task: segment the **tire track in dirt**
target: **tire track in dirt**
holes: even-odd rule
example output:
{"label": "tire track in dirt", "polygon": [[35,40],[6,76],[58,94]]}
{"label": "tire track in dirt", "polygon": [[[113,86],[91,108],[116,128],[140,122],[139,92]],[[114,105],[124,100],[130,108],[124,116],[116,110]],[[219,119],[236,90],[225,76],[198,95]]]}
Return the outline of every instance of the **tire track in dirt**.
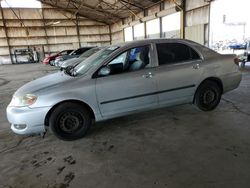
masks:
{"label": "tire track in dirt", "polygon": [[1,78],[0,79],[0,86],[3,86],[9,83],[11,81]]}

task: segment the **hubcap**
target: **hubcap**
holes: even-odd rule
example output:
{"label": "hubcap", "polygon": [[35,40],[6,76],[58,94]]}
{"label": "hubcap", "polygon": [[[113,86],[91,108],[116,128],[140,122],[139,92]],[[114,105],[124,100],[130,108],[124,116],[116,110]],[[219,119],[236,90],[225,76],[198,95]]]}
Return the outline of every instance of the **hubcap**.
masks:
{"label": "hubcap", "polygon": [[84,122],[84,120],[81,114],[77,112],[67,112],[63,114],[59,119],[59,126],[63,132],[64,131],[66,133],[72,133],[76,131],[80,128],[81,128]]}
{"label": "hubcap", "polygon": [[204,92],[203,96],[203,100],[204,104],[210,104],[215,101],[216,97],[216,93],[212,90],[208,90]]}

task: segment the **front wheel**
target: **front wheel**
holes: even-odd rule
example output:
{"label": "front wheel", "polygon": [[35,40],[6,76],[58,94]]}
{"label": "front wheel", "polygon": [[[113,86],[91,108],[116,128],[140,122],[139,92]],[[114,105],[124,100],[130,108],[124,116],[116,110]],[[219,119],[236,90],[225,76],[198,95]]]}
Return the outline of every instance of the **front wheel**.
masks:
{"label": "front wheel", "polygon": [[49,120],[49,125],[51,130],[54,134],[54,135],[60,139],[68,141],[75,140],[83,137],[87,132],[91,125],[91,116],[89,110],[88,110],[83,106],[79,104],[70,102],[67,102],[60,105],[53,111]]}
{"label": "front wheel", "polygon": [[200,110],[205,111],[210,111],[216,108],[220,102],[222,91],[218,84],[217,83],[213,81],[207,80],[208,81],[204,81],[198,88],[195,95],[194,101],[196,105]]}

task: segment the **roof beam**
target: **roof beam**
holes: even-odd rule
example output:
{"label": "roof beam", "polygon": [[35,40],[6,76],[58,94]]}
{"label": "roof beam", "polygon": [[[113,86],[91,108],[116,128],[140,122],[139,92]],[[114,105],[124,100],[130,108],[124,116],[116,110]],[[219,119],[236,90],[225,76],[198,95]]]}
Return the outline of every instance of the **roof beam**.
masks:
{"label": "roof beam", "polygon": [[138,8],[142,10],[144,10],[144,7],[134,3],[128,2],[130,1],[123,0],[119,0],[120,2],[124,2],[125,3],[133,6]]}
{"label": "roof beam", "polygon": [[120,16],[113,14],[110,12],[103,10],[103,9],[101,10],[95,7],[89,5],[85,3],[82,3],[83,2],[85,1],[83,0],[79,1],[73,0],[71,1],[77,4],[81,3],[82,5],[84,7],[86,7],[92,10],[99,12],[103,14],[107,17],[111,18],[112,19],[115,17],[119,17],[117,18],[122,19]]}
{"label": "roof beam", "polygon": [[120,4],[121,2],[129,11],[129,12],[140,20],[141,19],[136,13],[131,10],[129,6],[124,3],[123,4],[121,0]]}
{"label": "roof beam", "polygon": [[[55,7],[62,10],[67,12],[74,13],[73,9],[69,9],[62,7],[58,5],[56,6],[53,4],[49,3],[44,0],[38,0],[44,4],[54,7]],[[84,17],[85,17],[91,20],[106,24],[108,25],[109,23],[105,21],[104,21],[101,19],[97,19],[84,14],[84,15],[79,12],[78,15]]]}

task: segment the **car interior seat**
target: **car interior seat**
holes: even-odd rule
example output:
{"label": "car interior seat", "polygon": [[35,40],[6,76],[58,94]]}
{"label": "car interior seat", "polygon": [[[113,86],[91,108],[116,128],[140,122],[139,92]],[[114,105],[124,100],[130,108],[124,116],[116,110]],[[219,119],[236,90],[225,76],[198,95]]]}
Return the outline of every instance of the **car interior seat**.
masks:
{"label": "car interior seat", "polygon": [[131,64],[129,68],[130,71],[134,71],[139,70],[143,68],[148,64],[149,64],[149,62],[148,49],[143,50],[145,49],[141,50],[143,51],[137,53],[136,55],[136,59],[135,59],[136,61]]}

